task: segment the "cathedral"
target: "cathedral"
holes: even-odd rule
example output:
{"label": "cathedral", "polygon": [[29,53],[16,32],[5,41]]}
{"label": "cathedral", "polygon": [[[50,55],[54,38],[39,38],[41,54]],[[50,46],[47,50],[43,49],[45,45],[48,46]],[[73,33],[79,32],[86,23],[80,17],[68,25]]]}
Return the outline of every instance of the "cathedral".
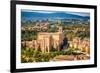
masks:
{"label": "cathedral", "polygon": [[62,27],[59,27],[59,31],[54,33],[42,32],[38,33],[37,44],[38,45],[40,46],[42,52],[48,52],[49,53],[51,48],[53,47],[57,49],[59,51],[60,50],[60,46],[63,42],[63,38],[64,38]]}

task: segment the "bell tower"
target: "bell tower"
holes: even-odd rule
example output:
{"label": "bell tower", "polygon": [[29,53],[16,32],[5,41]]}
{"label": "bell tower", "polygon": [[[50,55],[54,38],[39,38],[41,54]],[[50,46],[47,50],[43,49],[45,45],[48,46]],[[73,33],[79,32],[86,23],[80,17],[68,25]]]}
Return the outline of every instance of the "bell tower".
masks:
{"label": "bell tower", "polygon": [[60,26],[59,28],[59,32],[62,33],[63,32],[63,28]]}

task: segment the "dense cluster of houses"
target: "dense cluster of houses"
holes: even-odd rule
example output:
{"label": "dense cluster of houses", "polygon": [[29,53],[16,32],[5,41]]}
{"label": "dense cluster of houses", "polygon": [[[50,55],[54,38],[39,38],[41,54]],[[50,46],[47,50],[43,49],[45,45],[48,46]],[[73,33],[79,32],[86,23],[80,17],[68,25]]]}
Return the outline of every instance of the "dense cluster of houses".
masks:
{"label": "dense cluster of houses", "polygon": [[73,41],[71,41],[69,46],[72,48],[78,48],[83,52],[89,54],[90,54],[90,42],[89,38],[85,38],[81,40],[80,38],[74,38]]}
{"label": "dense cluster of houses", "polygon": [[[36,50],[41,50],[43,52],[50,52],[50,48],[53,46],[55,48],[57,48],[58,52],[60,50],[60,46],[64,38],[64,36],[63,32],[62,27],[59,27],[59,28],[58,32],[53,32],[55,33],[49,32],[39,32],[37,35],[37,39],[35,40],[27,41],[23,41],[21,42],[23,47],[24,46],[25,46],[29,48],[34,48]],[[85,38],[81,40],[80,38],[74,38],[73,40],[69,42],[69,47],[72,48],[79,48],[81,51],[89,54],[90,52],[90,42],[89,38]],[[39,30],[46,29],[44,30],[48,29],[49,25],[48,21],[47,23],[35,23],[37,24],[33,26],[35,27],[30,27],[26,29],[28,30]],[[24,28],[22,28],[22,30],[27,30]]]}
{"label": "dense cluster of houses", "polygon": [[43,22],[41,23],[37,22],[36,24],[32,24],[35,26],[31,27],[22,27],[21,29],[22,31],[27,30],[34,30],[32,31],[36,30],[39,31],[43,30],[47,30],[49,26],[50,23],[46,22],[45,23]]}

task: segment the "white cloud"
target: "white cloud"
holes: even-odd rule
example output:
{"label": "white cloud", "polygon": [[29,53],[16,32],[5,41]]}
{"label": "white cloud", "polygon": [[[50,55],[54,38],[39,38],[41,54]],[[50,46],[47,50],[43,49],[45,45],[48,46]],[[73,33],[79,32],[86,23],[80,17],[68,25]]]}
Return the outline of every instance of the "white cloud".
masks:
{"label": "white cloud", "polygon": [[24,12],[32,12],[43,13],[55,13],[52,11],[47,11],[43,10],[45,11],[41,10],[21,10]]}
{"label": "white cloud", "polygon": [[82,12],[68,12],[68,13],[77,15],[82,16],[90,16],[90,13]]}

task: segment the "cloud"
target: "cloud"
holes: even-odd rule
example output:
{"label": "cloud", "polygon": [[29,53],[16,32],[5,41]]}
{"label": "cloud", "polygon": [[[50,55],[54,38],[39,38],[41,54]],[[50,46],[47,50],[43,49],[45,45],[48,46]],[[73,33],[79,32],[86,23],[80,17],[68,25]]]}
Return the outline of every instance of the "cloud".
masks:
{"label": "cloud", "polygon": [[22,12],[31,12],[42,13],[49,13],[47,14],[51,13],[55,13],[52,11],[48,11],[36,10],[22,10]]}
{"label": "cloud", "polygon": [[90,16],[90,13],[84,12],[68,12],[69,14],[73,14],[81,16]]}

